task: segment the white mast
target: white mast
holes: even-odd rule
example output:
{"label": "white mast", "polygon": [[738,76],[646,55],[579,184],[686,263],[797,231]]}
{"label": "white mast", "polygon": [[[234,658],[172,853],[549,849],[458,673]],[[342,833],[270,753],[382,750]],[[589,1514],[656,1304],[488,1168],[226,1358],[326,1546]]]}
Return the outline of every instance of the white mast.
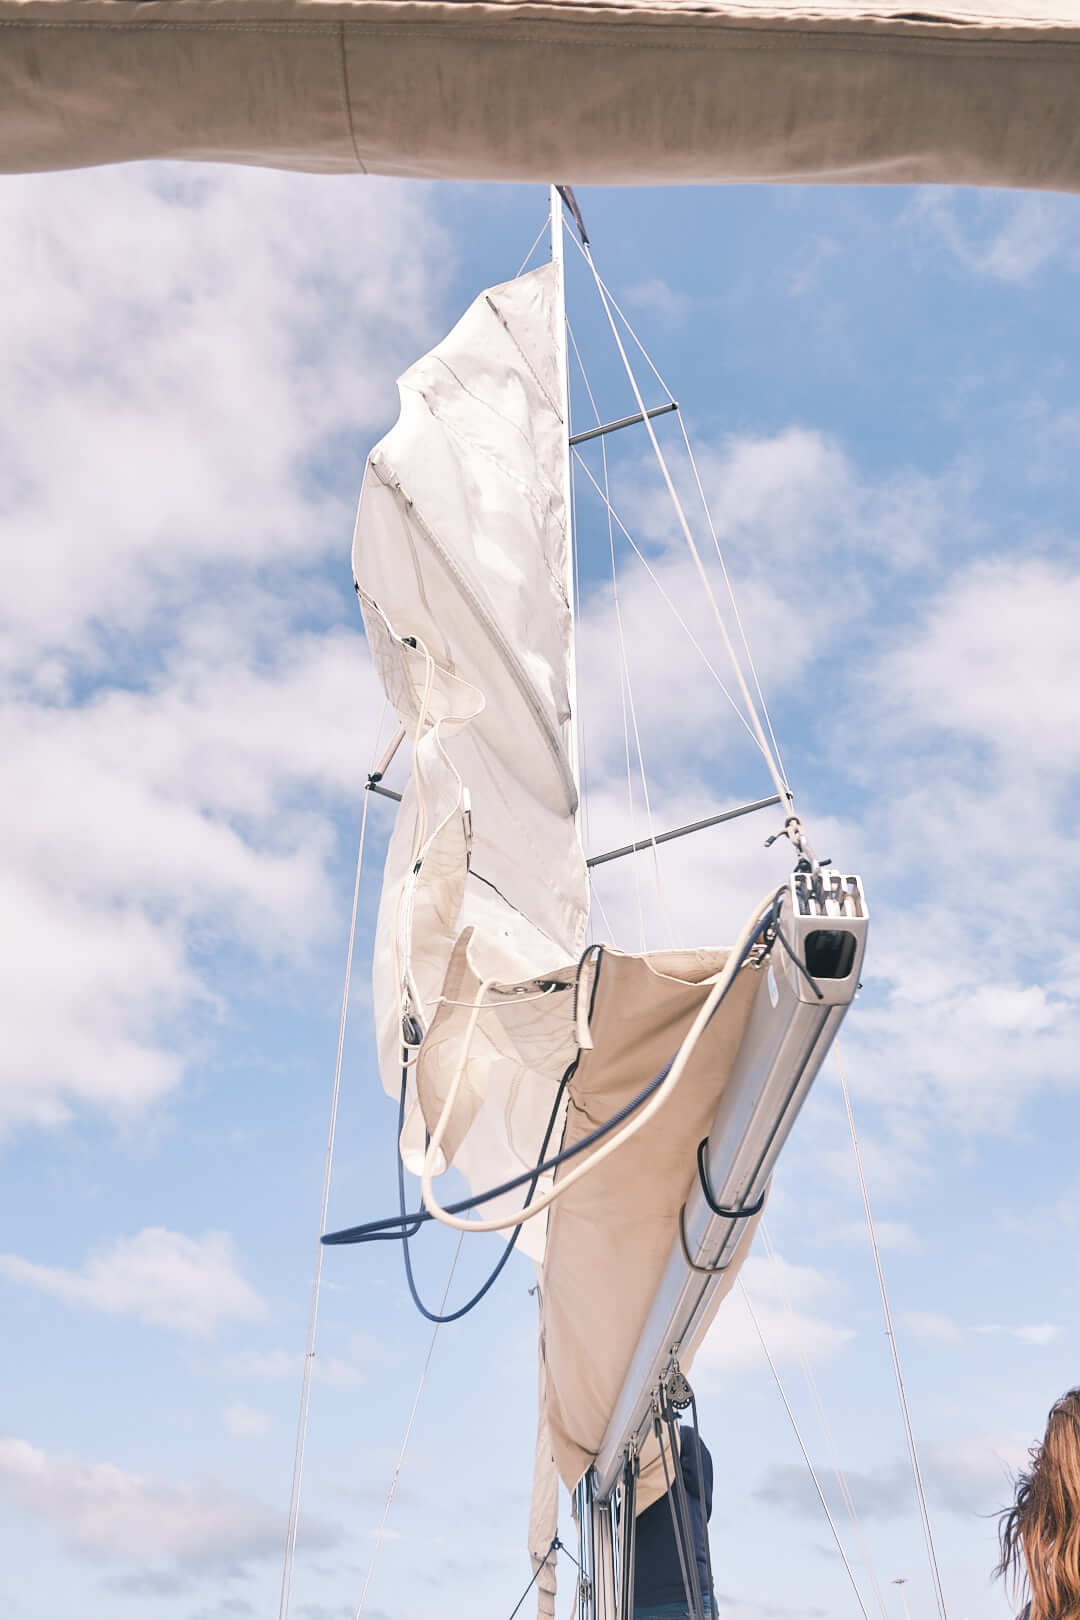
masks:
{"label": "white mast", "polygon": [[[551,257],[557,273],[556,371],[561,391],[559,404],[565,428],[562,464],[562,487],[566,520],[565,578],[567,598],[573,627],[570,643],[568,686],[570,714],[567,731],[568,757],[574,782],[580,793],[580,774],[575,614],[576,610],[575,541],[573,526],[570,457],[570,426],[563,203],[558,186],[553,183],[550,187]],[[580,821],[580,801],[577,816]]]}

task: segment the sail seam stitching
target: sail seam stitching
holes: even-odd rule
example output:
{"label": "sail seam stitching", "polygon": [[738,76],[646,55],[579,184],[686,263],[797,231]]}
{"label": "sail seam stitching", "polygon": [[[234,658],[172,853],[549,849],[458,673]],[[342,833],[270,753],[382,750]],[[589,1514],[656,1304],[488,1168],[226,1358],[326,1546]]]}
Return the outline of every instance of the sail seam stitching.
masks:
{"label": "sail seam stitching", "polygon": [[351,91],[349,78],[346,24],[343,19],[338,25],[338,33],[341,64],[344,104],[350,141],[359,171],[366,175],[368,170],[360,155],[354,122]]}

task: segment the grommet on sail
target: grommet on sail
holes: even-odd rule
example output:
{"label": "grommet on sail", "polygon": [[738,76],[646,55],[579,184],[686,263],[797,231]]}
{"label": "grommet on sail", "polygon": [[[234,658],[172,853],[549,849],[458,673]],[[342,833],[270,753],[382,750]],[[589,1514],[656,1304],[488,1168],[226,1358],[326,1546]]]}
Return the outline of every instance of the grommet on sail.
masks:
{"label": "grommet on sail", "polygon": [[[400,1234],[431,1217],[466,1232],[501,1231],[539,1266],[541,1400],[530,1546],[543,1614],[551,1613],[557,1470],[592,1530],[589,1620],[629,1620],[618,1576],[630,1554],[613,1538],[611,1504],[619,1501],[623,1529],[665,1492],[676,1438],[671,1423],[697,1348],[743,1264],[782,1144],[857,987],[868,921],[861,883],[816,861],[780,776],[776,778],[797,865],[789,883],[761,899],[732,946],[630,953],[589,938],[589,871],[579,834],[568,399],[560,200],[554,195],[553,262],[481,293],[447,337],[400,378],[400,419],[369,457],[359,505],[352,564],[373,661],[411,747],[411,767],[386,857],[375,944],[374,1007],[382,1085],[399,1104],[401,1161],[421,1179],[423,1210],[329,1235],[332,1244]],[[445,1208],[436,1183],[450,1165],[465,1177],[472,1195]],[[601,431],[641,422],[660,453],[635,383],[640,412]]]}

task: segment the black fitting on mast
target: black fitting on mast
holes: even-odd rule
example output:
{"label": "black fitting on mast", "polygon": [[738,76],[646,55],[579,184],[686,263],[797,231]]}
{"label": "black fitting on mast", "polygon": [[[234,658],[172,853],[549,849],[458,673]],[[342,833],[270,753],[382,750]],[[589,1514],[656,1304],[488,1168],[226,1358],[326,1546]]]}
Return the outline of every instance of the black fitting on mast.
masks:
{"label": "black fitting on mast", "polygon": [[587,248],[591,243],[586,229],[581,211],[572,188],[568,185],[557,185],[556,190],[569,210],[572,216],[583,246]]}

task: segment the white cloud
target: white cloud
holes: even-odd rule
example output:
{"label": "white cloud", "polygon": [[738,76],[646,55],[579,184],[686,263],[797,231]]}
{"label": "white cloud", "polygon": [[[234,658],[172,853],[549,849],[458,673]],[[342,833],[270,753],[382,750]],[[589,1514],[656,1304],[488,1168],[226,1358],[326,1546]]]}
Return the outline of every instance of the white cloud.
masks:
{"label": "white cloud", "polygon": [[1039,1323],[1022,1325],[1014,1329],[1015,1336],[1023,1342],[1038,1346],[1045,1346],[1059,1338],[1063,1330],[1059,1324]]}
{"label": "white cloud", "polygon": [[[219,1005],[223,959],[234,983],[243,955],[267,966],[305,967],[335,915],[329,870],[338,853],[336,814],[355,801],[381,707],[355,617],[341,628],[351,513],[367,444],[395,412],[394,372],[429,336],[435,292],[428,267],[446,249],[422,189],[374,183],[342,210],[340,186],[309,176],[131,166],[89,174],[13,178],[0,198],[5,254],[0,270],[0,336],[6,357],[0,433],[5,445],[0,525],[6,577],[0,627],[0,894],[8,924],[0,941],[0,1128],[59,1125],[91,1107],[131,1117],[179,1084],[197,1039],[193,1015]],[[321,570],[335,552],[337,588]]]}
{"label": "white cloud", "polygon": [[994,1324],[984,1324],[975,1328],[978,1333],[985,1335],[1013,1337],[1024,1343],[1039,1347],[1045,1347],[1059,1338],[1063,1330],[1060,1325],[1043,1322],[1013,1326]]}
{"label": "white cloud", "polygon": [[[223,1358],[220,1365],[227,1375],[247,1380],[252,1378],[269,1381],[284,1380],[296,1380],[298,1385],[302,1374],[304,1358],[303,1353],[277,1348],[263,1351],[255,1350],[231,1352]],[[325,1354],[320,1351],[316,1355],[313,1367],[313,1376],[316,1381],[339,1387],[353,1387],[366,1381],[365,1369],[355,1360]]]}
{"label": "white cloud", "polygon": [[[937,481],[906,470],[878,482],[865,480],[837,441],[807,428],[793,427],[770,437],[741,436],[695,447],[699,471],[767,700],[804,697],[814,660],[833,652],[838,627],[832,614],[807,611],[805,561],[828,573],[832,599],[843,602],[843,637],[849,659],[862,651],[876,589],[895,589],[895,581],[928,562],[943,534],[954,544],[972,526],[966,512],[969,476],[955,468]],[[649,782],[685,778],[688,764],[718,769],[752,796],[756,784],[769,791],[766,768],[716,682],[738,694],[719,628],[673,517],[670,499],[646,456],[613,469],[612,503],[648,560],[654,579],[617,531],[618,598],[634,702]],[[625,778],[622,676],[613,588],[609,582],[586,595],[578,640],[578,671],[590,777]],[[671,451],[673,471],[722,614],[742,659],[741,636],[688,467],[677,447]],[[588,543],[606,545],[606,533],[587,540],[603,509],[584,472],[577,478],[579,523]],[[631,727],[633,771],[638,764]]]}
{"label": "white cloud", "polygon": [[669,331],[686,323],[693,309],[693,300],[686,294],[672,287],[660,277],[654,276],[633,285],[622,296],[622,304],[642,311]]}
{"label": "white cloud", "polygon": [[0,538],[12,555],[0,617],[0,661],[23,666],[34,649],[51,645],[64,660],[106,622],[113,637],[128,637],[164,608],[172,615],[191,599],[192,583],[233,563],[268,572],[314,559],[343,542],[351,497],[316,491],[312,468],[336,452],[356,478],[365,430],[393,413],[392,375],[430,320],[430,254],[447,251],[421,189],[374,182],[341,207],[342,190],[330,180],[249,171],[131,166],[94,174],[12,177],[0,201],[5,252],[0,274],[0,336],[7,364],[0,422],[9,457]]}
{"label": "white cloud", "polygon": [[120,1240],[110,1249],[89,1257],[79,1269],[42,1265],[11,1254],[0,1255],[0,1274],[70,1304],[169,1328],[192,1338],[209,1338],[228,1323],[258,1319],[266,1314],[265,1304],[237,1270],[232,1239],[224,1232],[208,1232],[196,1239],[160,1228],[146,1228],[133,1238]]}
{"label": "white cloud", "polygon": [[1013,283],[1029,283],[1046,265],[1064,256],[1071,264],[1075,259],[1077,247],[1074,221],[1058,199],[1036,193],[1027,195],[964,192],[936,187],[919,189],[902,220],[908,242],[913,229],[926,237],[936,250],[945,247],[965,271],[973,275]]}
{"label": "white cloud", "polygon": [[[107,1463],[89,1464],[73,1457],[51,1455],[18,1438],[0,1438],[0,1489],[19,1511],[57,1526],[71,1550],[93,1560],[135,1564],[139,1566],[176,1565],[186,1574],[204,1574],[236,1567],[247,1560],[281,1555],[287,1516],[255,1500],[228,1492],[209,1479],[180,1485],[128,1472]],[[328,1545],[337,1539],[336,1531],[311,1520],[305,1522],[305,1537],[316,1545]]]}
{"label": "white cloud", "polygon": [[[923,1245],[920,1236],[909,1223],[901,1220],[875,1220],[874,1229],[879,1250],[913,1254],[922,1252]],[[868,1231],[865,1220],[848,1223],[831,1230],[827,1234],[829,1243],[840,1242],[864,1250],[868,1243]]]}
{"label": "white cloud", "polygon": [[227,1407],[223,1415],[226,1428],[232,1435],[243,1438],[264,1436],[268,1431],[271,1424],[268,1415],[241,1402],[236,1402]]}
{"label": "white cloud", "polygon": [[954,1319],[943,1314],[925,1311],[904,1311],[901,1318],[904,1328],[920,1341],[926,1343],[949,1344],[957,1343],[962,1335]]}
{"label": "white cloud", "polygon": [[977,564],[961,572],[930,604],[923,631],[884,662],[877,676],[883,693],[897,695],[892,707],[895,724],[938,732],[944,747],[976,742],[1012,765],[1048,772],[1057,787],[1062,777],[1080,769],[1080,693],[1076,680],[1076,624],[1080,606],[1080,571],[1068,564],[1035,558],[1011,558]]}
{"label": "white cloud", "polygon": [[[740,1274],[770,1354],[778,1366],[793,1362],[821,1363],[838,1355],[856,1334],[820,1308],[836,1293],[836,1283],[826,1274],[813,1268],[794,1264],[777,1255],[767,1259],[751,1255]],[[720,1377],[766,1367],[763,1349],[738,1287],[725,1299],[695,1361],[695,1375],[706,1389]]]}

